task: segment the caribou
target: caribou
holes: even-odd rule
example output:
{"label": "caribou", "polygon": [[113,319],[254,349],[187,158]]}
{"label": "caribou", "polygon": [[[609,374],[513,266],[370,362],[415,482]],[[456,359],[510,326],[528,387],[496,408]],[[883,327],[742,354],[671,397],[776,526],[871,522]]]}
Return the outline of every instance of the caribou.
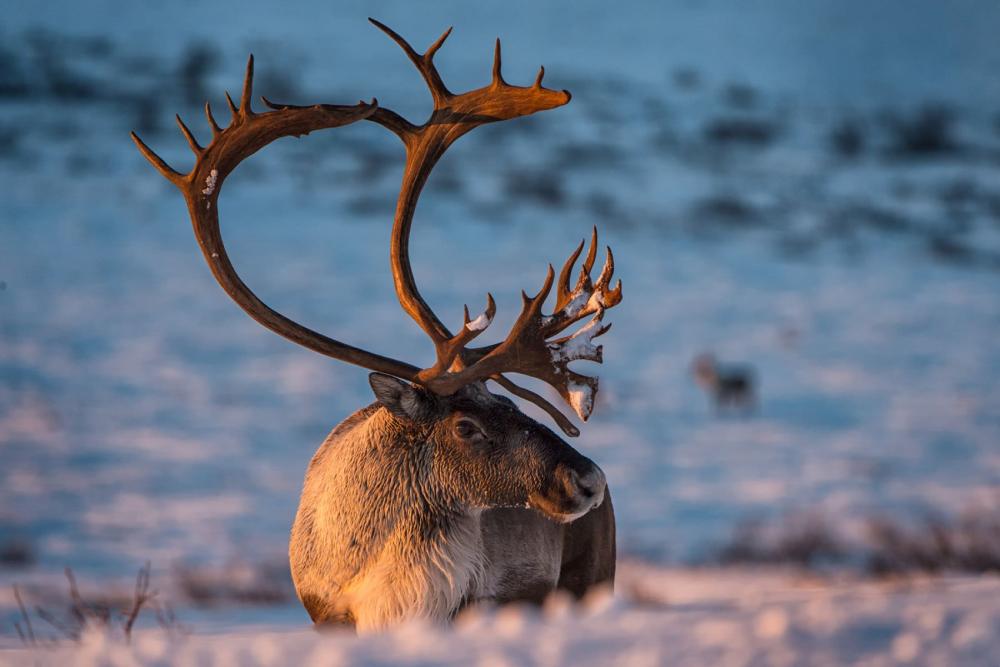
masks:
{"label": "caribou", "polygon": [[[615,572],[615,526],[613,506],[603,470],[544,425],[522,412],[510,398],[489,391],[487,381],[543,409],[568,437],[580,435],[577,427],[546,398],[511,381],[507,375],[520,374],[548,383],[584,422],[592,412],[599,381],[571,370],[568,364],[581,360],[603,362],[603,348],[594,340],[608,331],[604,313],[622,300],[621,281],[611,287],[615,261],[609,247],[597,280],[591,278],[598,248],[596,227],[575,281],[573,271],[585,245],[582,240],[563,265],[557,280],[550,264],[541,289],[532,297],[522,292],[521,311],[503,341],[479,347],[469,345],[492,324],[497,305],[488,293],[484,311],[473,319],[466,306],[463,321],[455,334],[437,317],[418,290],[409,259],[409,236],[418,198],[434,166],[454,141],[479,125],[513,119],[568,104],[570,92],[543,87],[544,67],[529,87],[510,85],[502,77],[500,40],[496,42],[491,83],[460,95],[447,90],[433,59],[451,31],[450,27],[421,55],[389,27],[369,19],[400,46],[426,83],[434,106],[428,121],[418,126],[373,100],[352,105],[293,106],[261,98],[268,111],[252,111],[253,55],[249,58],[239,105],[226,93],[231,117],[225,129],[219,126],[208,103],[204,109],[213,140],[204,148],[178,115],[177,122],[196,159],[187,175],[175,171],[132,132],[138,151],[184,195],[198,244],[218,285],[254,320],[291,341],[323,355],[368,369],[375,401],[337,425],[310,460],[291,534],[289,553],[293,581],[300,599],[315,624],[345,624],[367,632],[415,618],[445,623],[466,605],[482,602],[539,602],[556,589],[581,598],[595,585],[612,586]],[[405,146],[405,166],[391,233],[390,264],[398,301],[433,342],[436,361],[426,369],[337,341],[297,323],[264,304],[239,277],[227,254],[219,227],[219,196],[226,177],[245,159],[277,139],[350,124],[365,119],[392,131]],[[555,286],[553,310],[542,311]]]}

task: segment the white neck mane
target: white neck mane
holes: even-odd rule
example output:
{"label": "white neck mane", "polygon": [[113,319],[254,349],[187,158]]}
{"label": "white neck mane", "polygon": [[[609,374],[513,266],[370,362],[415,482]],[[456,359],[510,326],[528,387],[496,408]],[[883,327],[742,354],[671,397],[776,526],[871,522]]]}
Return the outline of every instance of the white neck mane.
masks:
{"label": "white neck mane", "polygon": [[486,567],[478,512],[473,515],[456,517],[446,528],[439,529],[429,536],[414,537],[415,531],[404,525],[399,526],[375,561],[342,589],[341,594],[347,597],[359,632],[380,629],[405,619],[420,618],[439,623],[447,622],[464,601],[484,597],[483,585]]}

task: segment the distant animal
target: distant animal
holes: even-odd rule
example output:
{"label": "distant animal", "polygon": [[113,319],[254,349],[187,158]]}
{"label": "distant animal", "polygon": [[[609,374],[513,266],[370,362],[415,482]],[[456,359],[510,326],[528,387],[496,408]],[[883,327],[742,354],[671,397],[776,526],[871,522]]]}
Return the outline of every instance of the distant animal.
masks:
{"label": "distant animal", "polygon": [[[557,281],[551,265],[541,290],[532,298],[524,294],[520,314],[503,342],[481,347],[468,347],[492,322],[497,307],[489,294],[485,311],[473,320],[467,309],[458,333],[452,333],[432,311],[417,289],[409,258],[408,241],[418,197],[432,169],[452,142],[476,127],[563,106],[571,94],[542,87],[543,69],[531,87],[511,86],[502,78],[500,44],[497,40],[491,84],[476,90],[454,95],[445,86],[432,60],[450,30],[421,55],[390,28],[371,20],[403,49],[430,89],[434,110],[426,123],[418,126],[374,102],[345,106],[319,104],[301,107],[264,102],[272,111],[251,111],[253,56],[249,60],[239,107],[227,96],[232,119],[221,129],[205,105],[213,140],[203,148],[178,116],[180,128],[197,157],[188,175],[176,172],[132,133],[139,150],[185,197],[197,240],[216,280],[229,296],[260,324],[306,348],[367,369],[376,401],[335,426],[310,463],[290,539],[291,573],[300,599],[315,623],[349,624],[362,631],[380,628],[414,617],[446,622],[465,605],[481,600],[539,602],[556,588],[581,597],[594,585],[612,586],[615,573],[615,520],[604,471],[546,427],[521,412],[514,402],[485,388],[487,379],[544,409],[569,437],[580,434],[576,426],[544,398],[509,381],[507,373],[525,374],[550,384],[585,422],[592,410],[598,382],[567,367],[575,360],[602,361],[602,347],[593,341],[611,326],[602,324],[605,311],[621,302],[621,283],[610,287],[615,264],[610,249],[597,281],[590,279],[597,252],[596,228],[577,280],[571,286],[571,275],[585,245],[582,241],[564,265]],[[219,229],[218,198],[225,178],[241,161],[278,138],[349,124],[365,118],[396,133],[406,147],[406,162],[390,242],[390,263],[399,302],[435,344],[436,363],[425,369],[330,339],[267,307],[240,279],[229,259]],[[556,297],[551,314],[541,312],[555,281]],[[565,331],[585,318],[587,322],[569,336]]]}
{"label": "distant animal", "polygon": [[704,353],[697,356],[692,365],[692,372],[696,381],[710,396],[717,411],[731,407],[751,411],[756,408],[757,402],[755,372],[748,366],[721,366],[712,354]]}

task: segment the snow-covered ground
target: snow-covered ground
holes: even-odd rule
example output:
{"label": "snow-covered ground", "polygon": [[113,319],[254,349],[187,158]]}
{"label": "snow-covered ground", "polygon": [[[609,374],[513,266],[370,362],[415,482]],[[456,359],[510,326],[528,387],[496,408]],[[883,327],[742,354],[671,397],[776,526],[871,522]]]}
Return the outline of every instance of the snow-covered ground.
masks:
{"label": "snow-covered ground", "polygon": [[358,637],[342,631],[320,633],[311,629],[248,625],[191,635],[178,630],[140,630],[128,645],[119,636],[95,630],[84,634],[80,644],[45,645],[34,648],[0,649],[0,664],[104,666],[133,665],[444,665],[494,667],[533,665],[548,667],[590,665],[633,667],[736,665],[898,665],[983,666],[995,664],[1000,618],[997,614],[1000,579],[967,577],[921,578],[892,583],[857,580],[830,580],[765,570],[671,570],[625,562],[619,579],[620,597],[595,593],[578,607],[561,598],[551,598],[541,610],[514,607],[466,610],[449,629],[413,623],[382,634]]}
{"label": "snow-covered ground", "polygon": [[[197,251],[180,196],[143,161],[127,138],[132,128],[179,169],[191,162],[170,117],[176,110],[204,138],[198,103],[238,89],[247,50],[257,54],[257,92],[294,103],[372,98],[419,121],[428,101],[418,76],[396,47],[363,19],[371,11],[423,47],[451,23],[456,30],[437,58],[448,84],[459,90],[480,85],[488,77],[493,35],[503,36],[505,76],[524,84],[544,62],[547,84],[574,92],[570,106],[520,121],[482,128],[462,139],[436,168],[413,225],[412,253],[418,284],[439,315],[454,324],[490,290],[500,306],[491,332],[505,332],[518,308],[518,291],[538,289],[548,262],[560,263],[594,223],[614,249],[626,299],[610,315],[598,408],[575,445],[604,468],[614,494],[622,554],[657,565],[627,567],[626,580],[646,578],[660,607],[620,600],[581,620],[501,614],[474,622],[497,625],[487,644],[460,627],[447,643],[431,632],[411,657],[441,649],[458,663],[473,650],[487,663],[562,664],[580,655],[705,663],[712,650],[769,664],[830,649],[829,663],[866,651],[900,661],[916,649],[919,660],[977,664],[981,628],[997,624],[996,579],[940,579],[897,589],[866,581],[802,588],[786,576],[671,569],[711,559],[746,517],[819,516],[854,546],[863,545],[871,517],[913,518],[925,513],[1000,515],[1000,89],[995,4],[968,2],[963,11],[891,1],[866,10],[837,2],[787,3],[748,13],[732,2],[666,8],[590,2],[488,11],[454,2],[420,10],[306,3],[276,14],[264,3],[238,14],[203,5],[150,7],[107,2],[23,4],[4,18],[0,56],[0,552],[14,544],[31,566],[0,568],[0,635],[12,638],[13,583],[40,605],[62,590],[65,565],[93,592],[127,579],[146,559],[182,621],[214,636],[180,644],[227,652],[225,636],[253,634],[238,650],[324,652],[388,661],[393,642],[317,637],[300,629],[306,616],[288,596],[283,556],[305,465],[331,426],[371,398],[364,373],[295,347],[254,324],[218,290]],[[239,271],[265,301],[323,333],[422,365],[434,350],[396,303],[386,261],[389,227],[403,159],[397,140],[375,125],[360,124],[270,146],[230,177],[221,198],[223,230]],[[726,361],[752,364],[761,381],[756,415],[716,417],[690,375],[691,360],[706,349]],[[236,608],[229,592],[206,611],[191,580],[233,570],[271,577],[273,607]],[[158,639],[145,633],[135,647],[155,652]]]}

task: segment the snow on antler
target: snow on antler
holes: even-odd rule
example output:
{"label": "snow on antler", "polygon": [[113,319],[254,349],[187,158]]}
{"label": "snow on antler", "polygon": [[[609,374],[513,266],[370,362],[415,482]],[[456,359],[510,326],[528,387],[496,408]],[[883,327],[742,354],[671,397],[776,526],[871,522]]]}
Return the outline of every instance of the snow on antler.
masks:
{"label": "snow on antler", "polygon": [[593,386],[586,384],[581,384],[570,382],[568,386],[568,401],[575,412],[581,419],[586,420],[592,412],[596,390]]}
{"label": "snow on antler", "polygon": [[594,339],[607,331],[610,325],[600,326],[604,313],[603,307],[587,324],[571,336],[560,341],[549,343],[549,348],[551,352],[553,361],[558,364],[578,360],[587,360],[601,363],[603,346],[593,344]]}
{"label": "snow on antler", "polygon": [[492,318],[488,312],[483,312],[473,320],[466,323],[465,326],[467,330],[477,332],[485,330],[492,322]]}

